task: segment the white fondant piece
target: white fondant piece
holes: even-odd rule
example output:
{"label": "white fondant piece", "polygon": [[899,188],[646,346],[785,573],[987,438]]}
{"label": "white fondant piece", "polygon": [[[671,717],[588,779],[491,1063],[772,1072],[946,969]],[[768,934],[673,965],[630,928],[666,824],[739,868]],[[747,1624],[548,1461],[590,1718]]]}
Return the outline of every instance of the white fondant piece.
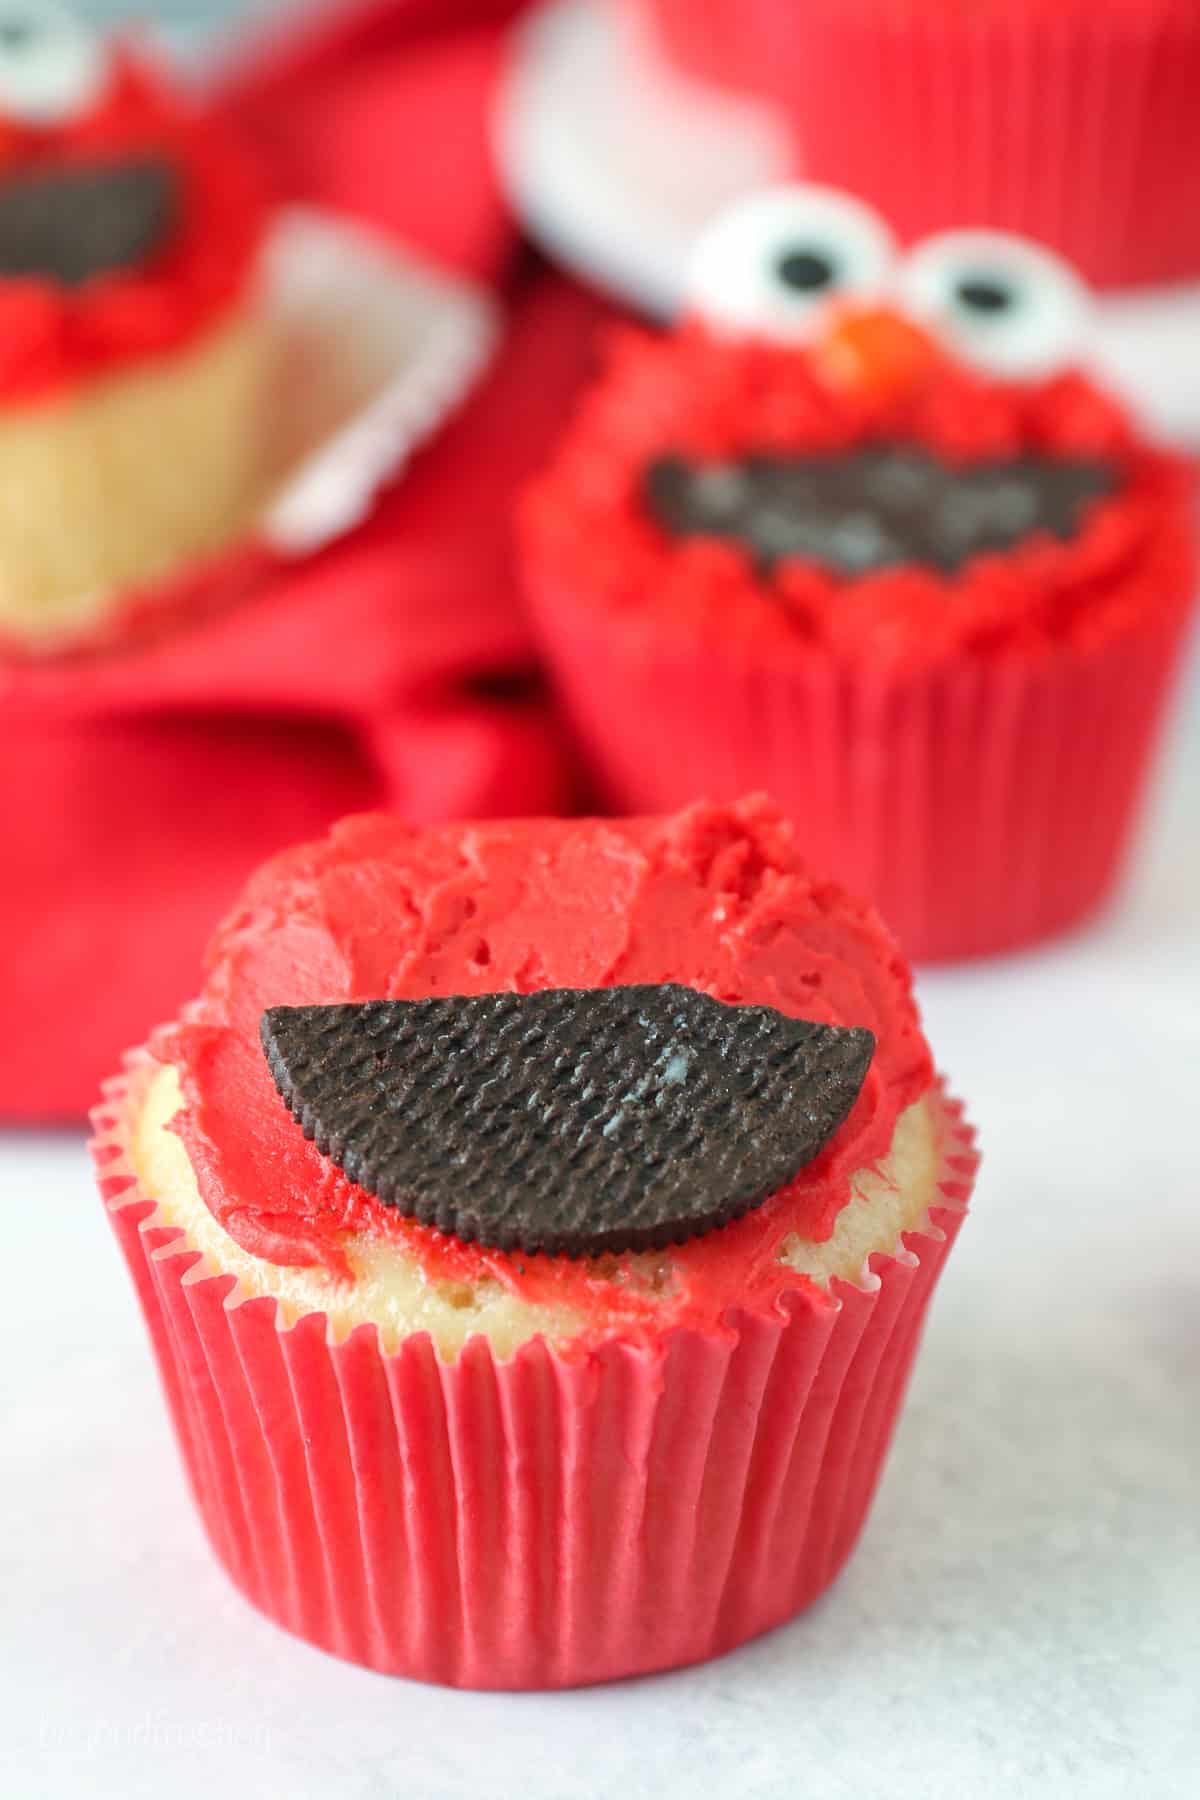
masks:
{"label": "white fondant piece", "polygon": [[[1050,374],[1074,358],[1077,346],[1090,335],[1094,302],[1090,291],[1070,264],[1053,252],[1022,237],[996,231],[966,230],[934,234],[914,246],[896,268],[896,294],[907,310],[949,342],[964,359],[1003,378],[1028,379]],[[961,303],[960,284],[974,280],[1003,286],[1011,293],[1013,305],[998,311],[975,311]]]}
{"label": "white fondant piece", "polygon": [[[689,259],[685,287],[685,306],[704,317],[714,329],[732,334],[759,333],[782,342],[803,342],[818,331],[832,301],[866,301],[880,294],[895,268],[897,253],[892,235],[879,215],[848,194],[811,184],[792,183],[759,190],[723,213],[701,233]],[[781,274],[781,260],[795,254],[817,257],[826,266],[831,280],[816,288],[795,288]]]}

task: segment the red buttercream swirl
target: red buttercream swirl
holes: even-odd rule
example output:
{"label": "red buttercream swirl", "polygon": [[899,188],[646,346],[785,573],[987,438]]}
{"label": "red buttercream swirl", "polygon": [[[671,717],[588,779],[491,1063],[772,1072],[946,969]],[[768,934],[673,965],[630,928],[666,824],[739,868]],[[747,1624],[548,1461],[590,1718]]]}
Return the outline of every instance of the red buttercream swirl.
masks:
{"label": "red buttercream swirl", "polygon": [[[525,521],[531,571],[586,605],[644,615],[648,626],[728,643],[751,642],[782,658],[828,658],[863,664],[923,667],[962,655],[1038,658],[1068,643],[1081,648],[1107,641],[1174,599],[1193,562],[1192,472],[1184,463],[1141,442],[1121,408],[1076,372],[1029,384],[993,381],[945,357],[902,394],[871,387],[832,387],[811,353],[766,342],[717,339],[694,320],[662,338],[630,330],[614,337],[608,370],[586,399],[553,467],[528,497]],[[1038,534],[1012,550],[977,555],[952,577],[912,564],[847,579],[801,558],[789,559],[764,581],[741,546],[712,538],[675,541],[654,522],[641,498],[647,463],[668,451],[711,460],[754,453],[832,452],[873,442],[917,444],[954,464],[1032,453],[1107,458],[1118,472],[1118,491],[1092,506],[1078,535],[1069,542]]]}
{"label": "red buttercream swirl", "polygon": [[116,366],[179,348],[212,324],[246,289],[264,233],[269,211],[266,183],[258,167],[224,122],[201,111],[128,51],[116,51],[106,97],[83,118],[52,130],[20,129],[5,121],[0,132],[0,180],[30,166],[101,164],[134,155],[154,155],[172,163],[179,175],[181,212],[167,242],[142,266],[100,276],[73,290],[43,279],[0,279],[0,398],[11,405],[35,402]]}
{"label": "red buttercream swirl", "polygon": [[[177,1122],[209,1208],[240,1245],[277,1263],[321,1264],[337,1277],[348,1273],[337,1235],[348,1230],[391,1239],[436,1280],[499,1282],[529,1300],[571,1305],[588,1319],[718,1319],[730,1305],[770,1305],[800,1280],[776,1258],[782,1234],[827,1238],[849,1193],[850,1176],[887,1154],[899,1113],[928,1089],[933,1076],[904,961],[873,909],[810,873],[795,850],[791,827],[763,800],[729,807],[697,806],[665,820],[528,822],[414,830],[385,815],[350,819],[321,841],[279,856],[257,874],[211,946],[204,994],[181,1022],[157,1034],[153,1053],[180,1070],[186,1105]],[[871,1028],[878,1044],[863,1092],[848,1120],[817,1161],[745,1219],[672,1251],[673,1290],[666,1303],[584,1261],[507,1255],[459,1243],[385,1208],[349,1181],[303,1137],[275,1090],[259,1041],[260,1014],[270,1005],[669,981],[682,981],[728,1002],[766,1003],[796,1017]]]}

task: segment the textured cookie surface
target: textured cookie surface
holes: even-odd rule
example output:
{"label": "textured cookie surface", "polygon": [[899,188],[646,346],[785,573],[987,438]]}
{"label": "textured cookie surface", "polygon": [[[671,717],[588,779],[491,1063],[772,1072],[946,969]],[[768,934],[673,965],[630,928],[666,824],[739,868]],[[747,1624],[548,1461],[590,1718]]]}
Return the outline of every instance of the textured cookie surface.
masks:
{"label": "textured cookie surface", "polygon": [[826,455],[756,455],[716,462],[695,462],[674,454],[656,459],[647,470],[644,491],[649,512],[672,537],[716,536],[742,543],[763,575],[787,557],[804,557],[848,578],[911,562],[952,574],[976,554],[1008,550],[1038,532],[1068,541],[1080,531],[1090,505],[1115,490],[1116,472],[1100,458],[1048,458],[1035,454],[954,466],[918,446],[880,445]]}
{"label": "textured cookie surface", "polygon": [[164,243],[175,220],[179,203],[179,176],[168,161],[143,156],[113,162],[22,170],[0,185],[0,276],[7,278],[42,278],[73,288],[102,275],[132,268],[150,258]]}
{"label": "textured cookie surface", "polygon": [[690,988],[670,984],[271,1008],[262,1016],[262,1042],[277,1088],[302,1130],[348,1177],[380,1201],[461,1240],[499,1249],[578,1256],[650,1248],[685,1240],[736,1219],[786,1183],[817,1156],[847,1116],[860,1092],[875,1047],[871,1031],[796,1020],[765,1006],[728,1006]]}

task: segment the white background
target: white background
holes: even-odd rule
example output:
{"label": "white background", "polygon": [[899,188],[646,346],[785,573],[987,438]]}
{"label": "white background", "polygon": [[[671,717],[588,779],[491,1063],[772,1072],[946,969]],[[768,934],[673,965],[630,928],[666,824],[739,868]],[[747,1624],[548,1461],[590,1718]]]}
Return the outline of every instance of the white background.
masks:
{"label": "white background", "polygon": [[210,1558],[185,1491],[129,1286],[92,1189],[80,1137],[26,1135],[0,1141],[5,1306],[0,1311],[0,1793],[21,1800],[42,1796],[289,1796],[291,1800],[650,1799],[774,1800],[774,1796],[906,1800],[1098,1800],[1195,1796],[1200,1787],[1200,665],[1193,668],[1135,874],[1118,907],[1087,935],[1021,958],[926,976],[921,984],[931,1038],[982,1130],[986,1161],[973,1212],[948,1267],[878,1505],[849,1571],[809,1616],[712,1666],[604,1689],[552,1696],[486,1696],[433,1690],[357,1671],[288,1638],[251,1612]]}

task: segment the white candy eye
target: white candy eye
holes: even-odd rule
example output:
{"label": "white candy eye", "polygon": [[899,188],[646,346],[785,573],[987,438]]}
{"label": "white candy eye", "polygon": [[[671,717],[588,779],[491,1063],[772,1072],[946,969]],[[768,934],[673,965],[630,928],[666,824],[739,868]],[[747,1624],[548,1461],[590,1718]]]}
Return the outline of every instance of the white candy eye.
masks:
{"label": "white candy eye", "polygon": [[914,250],[898,272],[898,293],[912,316],[932,327],[962,358],[1000,376],[1032,377],[1050,374],[1071,360],[1090,310],[1090,292],[1068,264],[1053,253],[1020,237],[993,231],[957,231],[933,236]]}
{"label": "white candy eye", "polygon": [[54,126],[82,115],[103,91],[109,67],[102,44],[68,9],[48,0],[0,0],[0,117],[35,126]]}
{"label": "white candy eye", "polygon": [[831,302],[850,297],[866,298],[880,292],[895,258],[894,242],[884,223],[871,209],[839,191],[813,186],[796,185],[765,190],[722,216],[702,236],[694,250],[686,291],[688,307],[721,332],[738,335],[759,335],[788,343],[809,340]]}

